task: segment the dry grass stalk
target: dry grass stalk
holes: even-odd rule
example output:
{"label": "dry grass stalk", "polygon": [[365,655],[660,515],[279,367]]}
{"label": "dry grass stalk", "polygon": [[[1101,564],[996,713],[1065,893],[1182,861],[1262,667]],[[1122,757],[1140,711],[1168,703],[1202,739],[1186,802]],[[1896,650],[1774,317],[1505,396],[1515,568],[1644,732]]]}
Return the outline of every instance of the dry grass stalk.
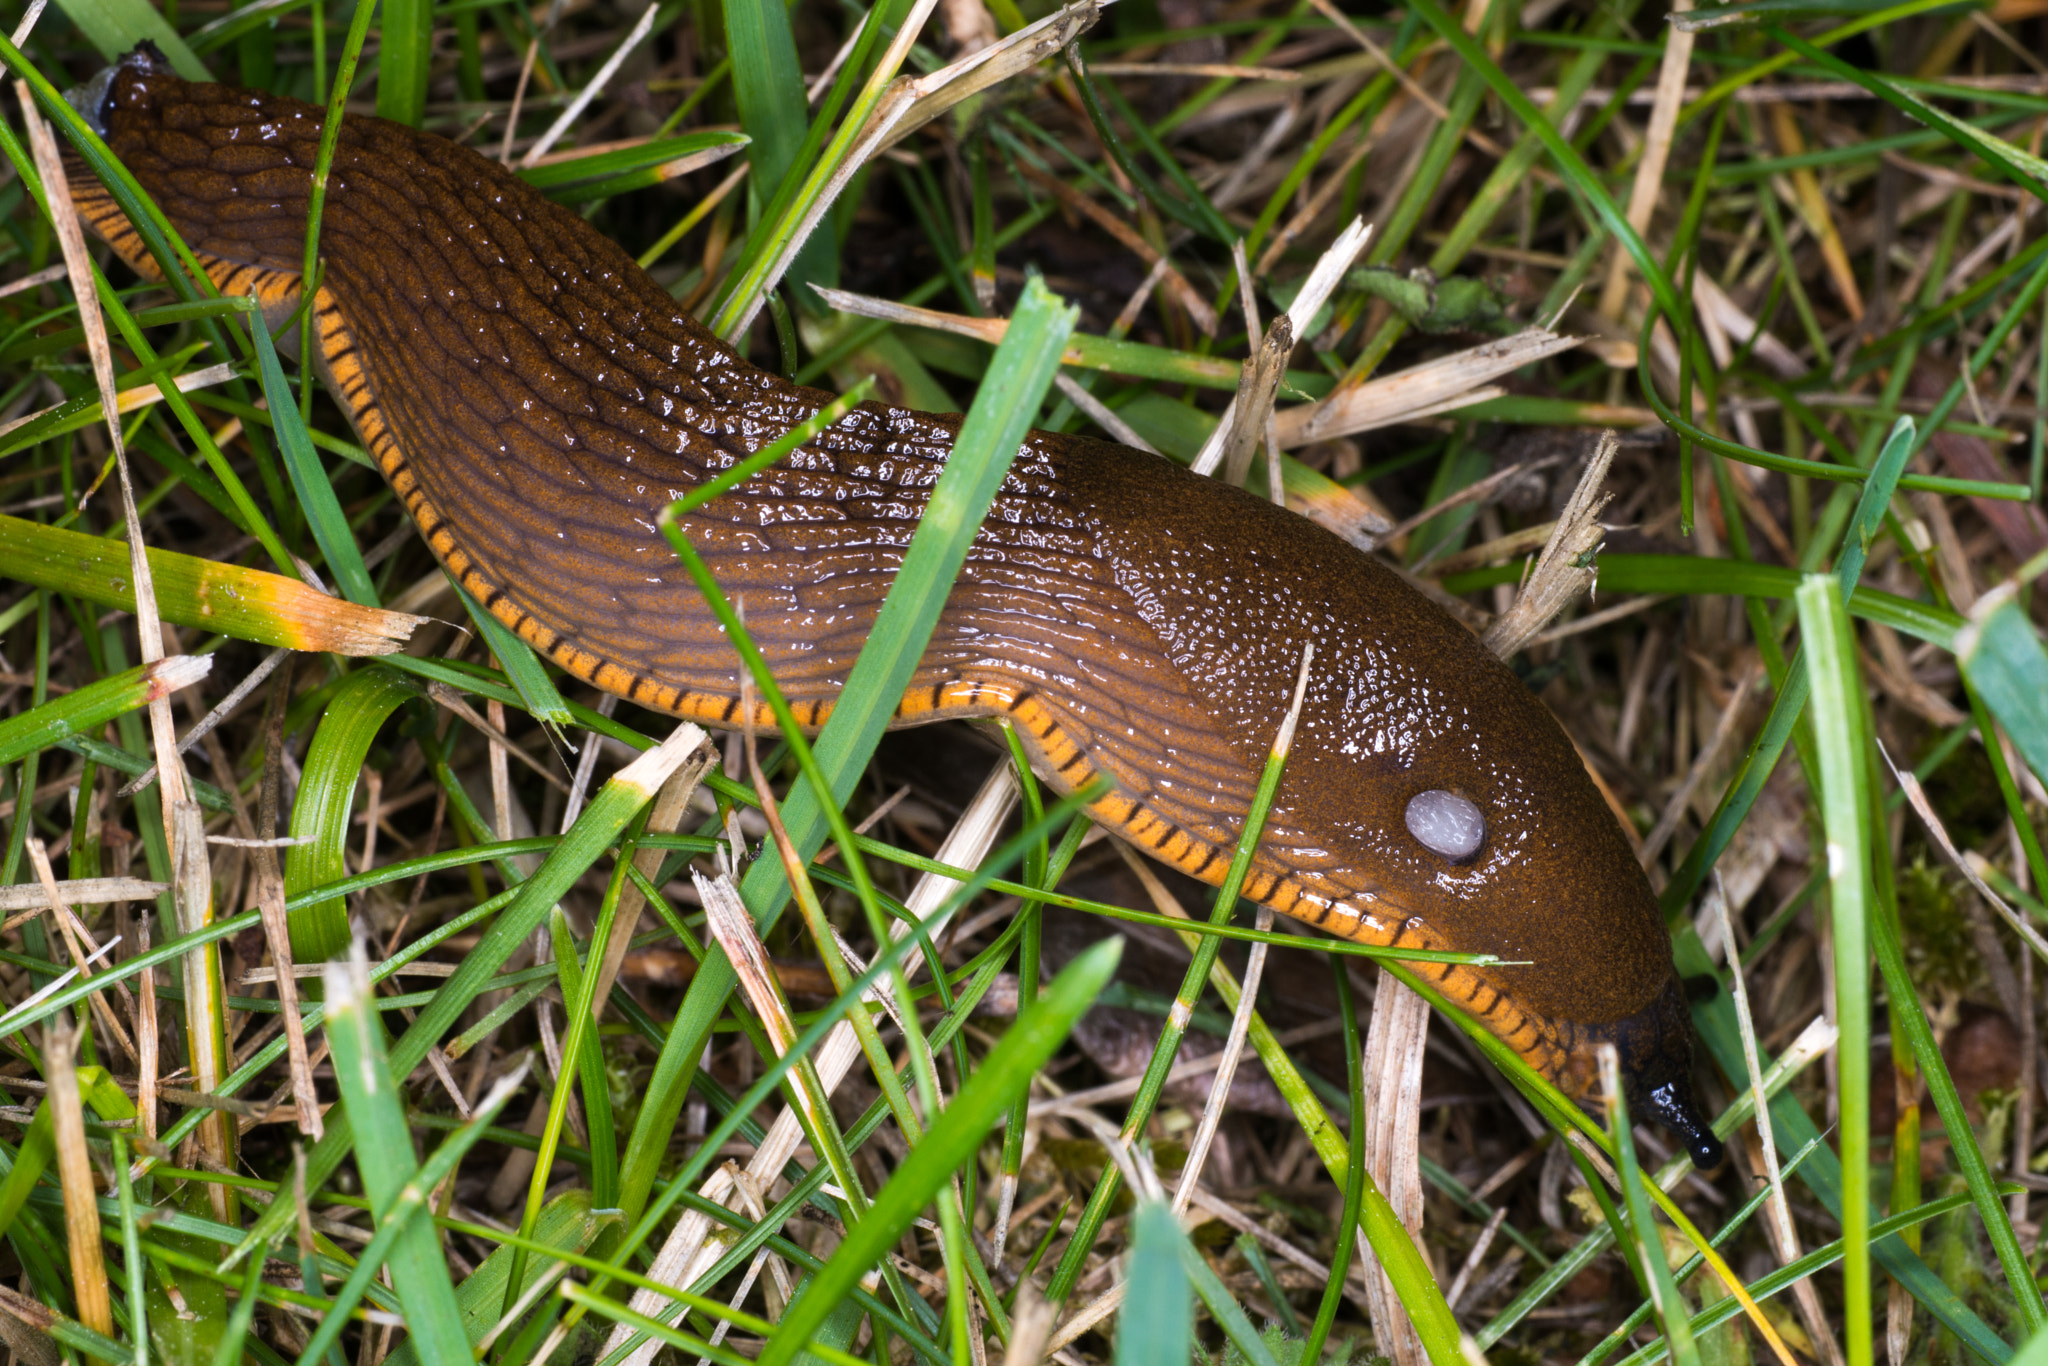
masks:
{"label": "dry grass stalk", "polygon": [[1019,168],[1032,182],[1054,195],[1063,205],[1088,219],[1149,266],[1161,268],[1161,284],[1205,336],[1215,337],[1220,323],[1213,308],[1171,262],[1129,224],[1110,210],[1057,177],[1023,162]]}
{"label": "dry grass stalk", "polygon": [[1880,739],[1880,751],[1904,794],[1939,849],[1959,870],[1988,905],[1992,907],[2035,955],[2048,963],[2048,940],[2023,916],[1994,891],[1979,874],[1978,867],[1983,859],[1966,857],[1954,844],[1938,814],[1933,809],[1920,782],[1911,770],[1899,768]]}
{"label": "dry grass stalk", "polygon": [[[93,977],[91,963],[102,951],[64,900],[42,840],[31,835],[25,842],[30,861],[52,909],[53,916],[81,979]],[[131,1060],[136,1057],[136,1046],[120,1023],[104,993],[97,992],[89,998],[95,1016],[114,1043]],[[126,1004],[133,1005],[125,985],[118,982],[114,985]]]}
{"label": "dry grass stalk", "polygon": [[594,98],[600,94],[628,57],[651,32],[659,4],[649,3],[633,27],[591,79],[566,106],[556,120],[532,145],[518,164],[523,169],[537,165],[561,137],[566,134]]}
{"label": "dry grass stalk", "polygon": [[[186,393],[224,383],[234,375],[234,365],[224,363],[179,375],[173,382],[178,393]],[[132,388],[118,391],[116,412],[126,414],[163,400],[164,394],[162,387],[155,383],[147,383]],[[0,424],[0,437],[69,406],[65,403],[34,411]]]}
{"label": "dry grass stalk", "polygon": [[40,1302],[5,1285],[0,1285],[0,1338],[19,1361],[38,1366],[60,1366],[66,1359],[48,1331],[57,1324],[59,1315]]}
{"label": "dry grass stalk", "polygon": [[1055,384],[1063,395],[1101,428],[1116,438],[1119,443],[1156,455],[1160,453],[1119,415],[1063,371],[1055,376]]}
{"label": "dry grass stalk", "polygon": [[1744,711],[1744,706],[1763,679],[1763,668],[1760,660],[1751,667],[1731,694],[1717,719],[1715,729],[1705,745],[1700,748],[1681,783],[1668,800],[1656,824],[1644,839],[1638,853],[1639,862],[1647,869],[1653,865],[1687,813],[1694,795],[1718,765]]}
{"label": "dry grass stalk", "polygon": [[[196,1090],[213,1093],[230,1068],[226,1057],[225,1022],[220,1010],[225,1001],[218,946],[210,942],[191,949],[181,958],[185,991],[188,1058]],[[213,921],[212,878],[205,841],[202,809],[195,802],[179,801],[171,810],[174,898],[181,934],[196,934]],[[201,1153],[225,1170],[233,1170],[234,1129],[230,1115],[216,1110],[202,1120],[196,1134]],[[207,1185],[218,1219],[231,1223],[229,1188],[216,1184]]]}
{"label": "dry grass stalk", "polygon": [[71,907],[101,905],[117,902],[150,900],[168,889],[169,885],[131,877],[57,880],[53,891],[40,882],[0,888],[0,913],[25,912],[22,916],[0,923],[0,931],[14,928],[59,903]]}
{"label": "dry grass stalk", "polygon": [[[1780,1169],[1745,974],[1736,954],[1728,954],[1731,990],[1743,1046],[1762,1164],[1770,1190],[1768,1227],[1770,1238],[1782,1266],[1802,1255]],[[1810,1278],[1804,1278],[1795,1285],[1795,1304],[1809,1338],[1819,1349],[1823,1366],[1842,1366],[1843,1355]],[[1725,894],[1710,898],[1718,915],[1722,943],[1732,946],[1736,943]],[[1716,874],[1717,889],[1721,878]]]}
{"label": "dry grass stalk", "polygon": [[[1663,180],[1685,88],[1694,41],[1691,32],[1675,26],[1665,43],[1651,116],[1644,138],[1626,216],[1629,223],[1639,235],[1647,230],[1663,186]],[[1611,263],[1598,311],[1609,320],[1620,320],[1627,297],[1630,257],[1617,241],[1612,248]],[[1691,8],[1690,0],[1674,0],[1673,11],[1677,15]]]}
{"label": "dry grass stalk", "polygon": [[1591,590],[1598,571],[1586,563],[1606,533],[1597,519],[1609,500],[1601,491],[1619,445],[1614,433],[1606,431],[1514,604],[1487,629],[1483,640],[1497,656],[1509,659],[1582,593]]}
{"label": "dry grass stalk", "polygon": [[[269,652],[258,666],[250,672],[178,740],[178,751],[184,754],[208,736],[293,653],[289,648],[279,647]],[[117,796],[130,796],[154,782],[157,768],[152,764],[140,774],[117,790]]]}
{"label": "dry grass stalk", "polygon": [[1292,449],[1319,441],[1416,420],[1498,395],[1500,391],[1487,389],[1491,381],[1537,361],[1581,345],[1583,338],[1561,336],[1544,328],[1530,328],[1505,339],[1487,342],[1379,379],[1338,390],[1321,402],[1282,410],[1276,416],[1279,438],[1285,448]]}
{"label": "dry grass stalk", "polygon": [[[1100,15],[1101,0],[1078,0],[998,41],[976,50],[937,72],[918,78],[897,78],[887,99],[904,103],[903,111],[888,121],[888,135],[868,156],[887,149],[966,100],[1024,72],[1061,51],[1093,26]],[[869,128],[883,121],[879,109]]]}
{"label": "dry grass stalk", "polygon": [[77,1035],[66,1012],[54,1014],[45,1032],[45,1067],[49,1088],[45,1102],[51,1107],[57,1161],[63,1197],[73,1296],[81,1324],[108,1337],[114,1334],[109,1283],[104,1260],[95,1175],[86,1140],[82,1100],[75,1068]]}
{"label": "dry grass stalk", "polygon": [[[273,976],[287,1044],[287,1062],[299,1131],[317,1140],[325,1133],[308,1053],[291,946],[284,884],[276,849],[261,844],[252,851],[256,895],[268,948],[274,965]],[[265,766],[259,800],[257,829],[260,839],[269,839],[276,832],[281,814],[285,715],[289,701],[292,670],[287,662],[270,694],[265,715]]]}
{"label": "dry grass stalk", "polygon": [[[164,657],[163,633],[154,590],[154,582],[127,461],[111,349],[97,295],[95,275],[54,137],[35,106],[26,84],[16,83],[29,139],[65,261],[88,347],[118,477],[136,608],[138,648],[144,665],[158,664]],[[174,724],[167,694],[153,698],[147,706],[158,766],[163,775],[165,832],[169,837],[172,808],[188,798],[188,786],[176,756]]]}
{"label": "dry grass stalk", "polygon": [[[1426,1046],[1430,1007],[1425,1000],[1381,967],[1365,1046],[1364,1067],[1367,1078],[1365,1150],[1367,1169],[1388,1200],[1397,1218],[1420,1246],[1423,1217],[1423,1194],[1419,1165],[1419,1133],[1422,1063]],[[1401,1302],[1361,1231],[1358,1236],[1359,1265],[1365,1267],[1370,1316],[1379,1350],[1392,1358],[1396,1366],[1426,1366],[1428,1358]]]}
{"label": "dry grass stalk", "polygon": [[[638,885],[629,877],[621,889],[610,940],[603,946],[592,998],[593,1024],[600,1018],[639,923],[646,900]],[[719,758],[706,736],[691,757],[661,786],[646,826],[648,834],[671,834],[679,829],[697,787]],[[635,854],[634,867],[650,881],[657,876],[666,851],[644,848]],[[594,751],[598,740],[592,735],[585,742]]]}
{"label": "dry grass stalk", "polygon": [[[899,77],[885,90],[846,156],[841,158],[772,258],[761,285],[739,310],[731,335],[742,336],[800,248],[850,181],[868,162],[906,136],[972,96],[1020,73],[1053,55],[1096,22],[1098,0],[1081,0],[959,61],[923,77]],[[918,0],[875,67],[876,75],[899,69],[937,0]]]}
{"label": "dry grass stalk", "polygon": [[[1369,241],[1373,230],[1360,219],[1354,219],[1324,252],[1301,285],[1286,312],[1294,338],[1306,338],[1317,315]],[[1192,464],[1196,473],[1210,475],[1222,464],[1225,442],[1234,428],[1237,401],[1234,397]],[[1279,437],[1285,445],[1303,444],[1286,440],[1284,428]]]}
{"label": "dry grass stalk", "polygon": [[1271,421],[1274,402],[1295,340],[1290,319],[1284,314],[1273,321],[1246,366],[1232,409],[1230,425],[1223,444],[1222,469],[1224,482],[1242,488],[1250,471],[1251,460]]}
{"label": "dry grass stalk", "polygon": [[[1866,312],[1849,253],[1835,220],[1832,208],[1816,174],[1808,167],[1799,167],[1790,172],[1793,205],[1817,241],[1830,280],[1848,315],[1860,322]],[[1808,149],[1791,105],[1781,102],[1770,105],[1771,126],[1782,156],[1798,156]]]}

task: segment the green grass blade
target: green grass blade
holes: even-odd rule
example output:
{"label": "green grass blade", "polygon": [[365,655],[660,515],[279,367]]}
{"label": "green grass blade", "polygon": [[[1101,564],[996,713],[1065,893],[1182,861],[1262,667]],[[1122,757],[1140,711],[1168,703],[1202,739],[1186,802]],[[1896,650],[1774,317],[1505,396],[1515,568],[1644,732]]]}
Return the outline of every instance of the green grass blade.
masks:
{"label": "green grass blade", "polygon": [[1800,56],[1869,91],[1914,120],[1939,131],[2044,200],[2048,200],[2048,162],[2003,139],[1975,127],[1919,99],[1880,75],[1851,64],[1775,25],[1766,29],[1772,38]]}
{"label": "green grass blade", "polygon": [[1551,123],[1458,20],[1444,11],[1434,0],[1413,0],[1413,9],[1529,130],[1542,140],[1552,160],[1584,203],[1629,254],[1667,317],[1677,318],[1687,316],[1674,284],[1612,198],[1598,175],[1588,166],[1576,148]]}
{"label": "green grass blade", "polygon": [[[437,1232],[429,1220],[407,1220],[397,1206],[418,1172],[401,1096],[386,1061],[383,1028],[370,1003],[369,969],[358,944],[349,963],[329,962],[324,973],[327,1007],[326,1031],[334,1061],[334,1075],[354,1141],[355,1163],[376,1220],[392,1228],[384,1261],[405,1310],[408,1332],[425,1360],[440,1362],[468,1361],[469,1345]],[[366,1275],[378,1265],[367,1249],[358,1266]],[[260,1270],[263,1257],[251,1256],[250,1263]],[[338,1323],[344,1315],[330,1312],[329,1323]],[[309,1343],[309,1363],[319,1358]]]}
{"label": "green grass blade", "polygon": [[150,665],[143,665],[87,685],[0,723],[0,763],[11,762],[77,735],[91,735],[108,721],[149,705],[152,701],[188,687],[209,675],[212,662],[211,656],[171,656]]}
{"label": "green grass blade", "polygon": [[[450,1030],[516,949],[541,926],[547,913],[618,837],[671,774],[702,744],[703,732],[685,724],[655,749],[641,755],[609,779],[540,868],[505,897],[488,904],[503,906],[482,937],[391,1049],[391,1069],[405,1076],[426,1059],[428,1048]],[[327,1133],[307,1154],[308,1183],[324,1183],[350,1149],[350,1127],[345,1118],[338,1124],[330,1116]],[[231,1265],[282,1233],[294,1216],[289,1202],[279,1201],[268,1208],[226,1261]],[[242,918],[254,924],[255,913]],[[481,917],[457,917],[455,922]]]}
{"label": "green grass blade", "polygon": [[[284,873],[287,898],[346,876],[345,854],[355,793],[369,749],[380,729],[399,707],[422,694],[413,680],[379,666],[350,675],[331,697],[307,753],[288,831],[293,838],[306,841],[290,848]],[[345,901],[331,898],[289,913],[294,960],[313,964],[332,958],[347,947],[350,935]]]}
{"label": "green grass blade", "polygon": [[[616,1224],[616,1213],[593,1210],[589,1191],[572,1188],[547,1203],[535,1225],[529,1259],[519,1288],[523,1295],[551,1271],[546,1252],[583,1253],[606,1227]],[[502,1245],[456,1288],[456,1298],[462,1314],[465,1332],[474,1348],[497,1321],[505,1301],[513,1249]],[[410,1341],[396,1348],[386,1360],[386,1366],[419,1366],[420,1358]]]}
{"label": "green grass blade", "polygon": [[1665,1254],[1662,1235],[1653,1218],[1643,1172],[1638,1161],[1616,1054],[1610,1046],[1601,1048],[1601,1072],[1609,1116],[1609,1135],[1617,1155],[1633,1251],[1641,1279],[1650,1287],[1652,1307],[1663,1326],[1673,1360],[1680,1366],[1700,1366],[1700,1351],[1690,1331],[1689,1311]]}
{"label": "green grass blade", "polygon": [[1079,1016],[1090,1007],[1113,971],[1122,951],[1121,938],[1100,942],[1072,961],[986,1057],[875,1198],[873,1205],[819,1272],[790,1305],[756,1361],[756,1366],[787,1366],[840,1300],[889,1249],[976,1148],[1031,1078],[1061,1044]]}
{"label": "green grass blade", "polygon": [[376,111],[379,117],[418,127],[425,110],[427,86],[431,72],[433,0],[382,0],[378,66]]}
{"label": "green grass blade", "polygon": [[[1837,1239],[1758,1279],[1748,1288],[1760,1301],[1842,1260],[1843,1242]],[[1932,1201],[1874,1223],[1871,1232],[1881,1241],[1897,1242],[1899,1233],[1940,1216],[1969,1207],[1970,1197],[1958,1195]],[[1731,1296],[1712,1305],[1691,1320],[1690,1329],[1697,1338],[1742,1313],[1739,1303]],[[1667,1357],[1667,1344],[1661,1339],[1619,1361],[1613,1366],[1653,1366]],[[1998,1349],[1984,1358],[2001,1365],[2012,1360],[2012,1349],[1994,1338]]]}
{"label": "green grass blade", "polygon": [[1186,1275],[1196,1294],[1231,1345],[1237,1348],[1249,1366],[1279,1366],[1274,1355],[1241,1306],[1176,1223],[1168,1225],[1172,1235],[1172,1248],[1179,1256]]}
{"label": "green grass blade", "polygon": [[1814,705],[1812,719],[1819,761],[1818,783],[1830,881],[1837,1023],[1842,1032],[1837,1057],[1840,1096],[1846,1353],[1849,1366],[1869,1366],[1873,1359],[1870,1229],[1870,947],[1868,919],[1877,912],[1871,900],[1869,830],[1864,816],[1869,742],[1856,644],[1835,578],[1813,574],[1798,589],[1797,604]]}
{"label": "green grass blade", "polygon": [[[395,1280],[399,1267],[395,1255],[416,1244],[438,1258],[440,1251],[433,1221],[414,1217],[426,1207],[429,1197],[481,1138],[524,1079],[523,1067],[493,1087],[471,1118],[414,1170],[410,1138],[401,1131],[402,1162],[392,1166],[407,1168],[398,1188],[376,1212],[376,1231],[300,1356],[300,1366],[313,1366],[327,1353],[381,1266],[391,1262]],[[335,1030],[354,1030],[357,1042],[378,1045],[378,1057],[361,1064],[372,1081],[380,1070],[382,1029],[361,1006],[368,995],[366,964],[350,964],[332,963],[327,966],[328,999]],[[456,1332],[480,1339],[483,1325],[470,1335],[458,1293],[450,1286],[447,1303],[441,1303],[438,1285],[430,1293],[433,1332],[423,1334],[411,1320],[412,1308],[401,1287],[400,1300],[406,1305],[411,1336],[391,1361],[407,1353],[416,1361],[422,1347],[445,1352],[453,1345],[447,1316],[452,1305]],[[370,1117],[380,1129],[389,1127],[383,1101],[366,1097],[377,1113]],[[445,1263],[437,1263],[438,1283],[448,1285]],[[346,1107],[350,1093],[348,1080],[339,1079]],[[466,1361],[469,1356],[441,1356],[428,1359]],[[335,1043],[337,1069],[341,1064],[341,1044]],[[356,1111],[349,1110],[352,1126],[361,1123]]]}
{"label": "green grass blade", "polygon": [[[1700,838],[1694,844],[1660,898],[1668,914],[1688,903],[1745,818],[1776,765],[1806,703],[1811,683],[1811,673],[1802,666],[1804,650],[1792,661],[1766,722]],[[1910,417],[1897,420],[1866,481],[1832,575],[1839,598],[1846,600],[1854,590],[1905,463],[1916,445],[1916,428]]]}
{"label": "green grass blade", "polygon": [[463,589],[450,577],[450,581],[470,619],[475,623],[491,653],[512,685],[527,713],[559,736],[564,729],[575,724],[574,714],[543,665],[531,648]]}
{"label": "green grass blade", "polygon": [[1115,1351],[1115,1366],[1187,1366],[1193,1338],[1193,1295],[1180,1251],[1183,1236],[1169,1205],[1160,1200],[1146,1200],[1132,1216],[1131,1250],[1125,1302],[1119,1320]]}
{"label": "green grass blade", "polygon": [[1969,623],[1956,638],[1957,659],[1970,686],[1990,710],[2034,773],[2048,781],[2048,710],[2043,707],[2044,680],[2048,680],[2048,653],[2012,586],[2003,585],[1986,594],[1973,609]]}
{"label": "green grass blade", "polygon": [[555,197],[639,173],[656,170],[676,161],[728,148],[736,150],[748,146],[751,140],[743,133],[713,129],[651,139],[635,146],[554,161],[519,169],[520,178]]}
{"label": "green grass blade", "polygon": [[63,12],[107,62],[112,63],[144,40],[156,43],[182,78],[194,81],[212,81],[212,74],[165,18],[162,10],[144,0],[58,0],[57,8]]}
{"label": "green grass blade", "polygon": [[253,309],[248,314],[248,322],[259,364],[259,375],[286,471],[317,545],[342,594],[351,601],[371,608],[380,604],[354,534],[341,507],[328,472],[322,466],[291,387],[285,375],[262,313]]}

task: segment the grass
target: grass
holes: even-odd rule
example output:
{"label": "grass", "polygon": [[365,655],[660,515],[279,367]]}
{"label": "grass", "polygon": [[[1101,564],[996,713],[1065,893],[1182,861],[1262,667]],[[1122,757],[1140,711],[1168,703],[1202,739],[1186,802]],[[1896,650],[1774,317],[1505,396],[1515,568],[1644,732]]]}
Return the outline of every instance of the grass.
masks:
{"label": "grass", "polygon": [[[861,397],[968,412],[954,458],[831,723],[806,738],[756,655],[755,688],[780,721],[757,760],[563,677],[449,588],[342,420],[242,303],[96,274],[113,350],[90,358],[27,135],[5,127],[1,305],[0,590],[0,1091],[0,1312],[69,1360],[686,1360],[1168,1365],[1198,1351],[1261,1366],[1320,1366],[1380,1347],[1363,1286],[1384,1265],[1431,1361],[1567,1362],[2039,1363],[2044,1353],[2040,963],[1949,863],[1950,848],[2039,927],[2048,664],[2035,585],[2047,565],[2046,19],[2028,2],[1695,10],[1689,59],[1665,65],[1670,16],[1640,3],[1115,5],[1077,35],[1016,4],[578,5],[62,0],[0,58],[169,257],[182,250],[58,94],[144,34],[183,69],[375,111],[490,147],[636,252],[685,307],[776,371]],[[1436,362],[1464,386],[1280,453],[1261,446],[1247,480],[1329,525],[1402,527],[1378,549],[1484,625],[1510,602],[1600,425],[1637,423],[1613,469],[1597,600],[1576,605],[1512,661],[1563,721],[1634,833],[1674,831],[1651,865],[1687,976],[1746,979],[1751,1045],[1725,988],[1693,1005],[1732,1162],[1700,1178],[1616,1106],[1594,1117],[1446,1009],[1425,1071],[1419,1239],[1365,1158],[1360,952],[1259,925],[1185,880],[1140,880],[1000,742],[884,730],[1026,426],[1100,433],[1056,373],[1174,459],[1207,447],[1263,332],[1355,217],[1375,231],[1277,368],[1283,411]],[[185,732],[279,646],[305,654],[190,740],[187,807],[140,780]],[[1186,1039],[1251,1043],[1221,1121],[1174,1071]],[[1491,333],[1539,323],[1590,342],[1496,375],[1477,358]],[[967,89],[939,74],[976,11],[980,43],[1029,29]],[[982,772],[1007,768],[1018,815],[953,829]],[[286,1047],[275,975],[357,953],[295,994],[309,1053]],[[730,879],[753,939],[712,932],[693,876]],[[672,526],[673,548],[743,648],[744,618]],[[1906,808],[1877,744],[1925,787],[1940,839]],[[1756,1095],[1767,1096],[1782,1189],[1753,1151]],[[128,473],[114,470],[97,370],[112,379]],[[259,904],[287,918],[290,951],[273,960]],[[769,974],[739,994],[727,943]],[[1122,1095],[1062,1109],[1063,1096],[1123,1079]]]}

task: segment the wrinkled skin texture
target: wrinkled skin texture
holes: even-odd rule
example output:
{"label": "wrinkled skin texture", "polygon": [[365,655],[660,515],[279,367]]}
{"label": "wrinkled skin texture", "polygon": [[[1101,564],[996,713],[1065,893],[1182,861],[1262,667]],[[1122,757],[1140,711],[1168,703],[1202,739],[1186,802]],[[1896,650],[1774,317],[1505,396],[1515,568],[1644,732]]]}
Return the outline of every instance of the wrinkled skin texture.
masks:
{"label": "wrinkled skin texture", "polygon": [[[1222,880],[1269,747],[1288,708],[1305,645],[1314,661],[1297,737],[1245,893],[1281,912],[1359,942],[1493,953],[1526,966],[1416,968],[1572,1095],[1586,1094],[1600,1042],[1616,1044],[1636,1107],[1676,1129],[1704,1162],[1719,1155],[1692,1095],[1690,1023],[1654,895],[1561,727],[1512,674],[1452,619],[1363,552],[1288,511],[1148,454],[1039,431],[1028,437],[973,548],[898,716],[899,725],[960,716],[1010,717],[1057,788],[1111,781],[1093,813],[1136,845],[1212,884]],[[750,366],[684,314],[617,246],[486,158],[434,136],[374,119],[349,118],[340,136],[319,244],[327,269],[314,313],[328,382],[437,554],[477,600],[571,673],[642,704],[724,726],[739,721],[739,661],[653,526],[664,505],[813,414],[831,398]],[[874,620],[957,432],[957,420],[870,403],[685,523],[807,725],[822,723]],[[88,99],[109,143],[228,292],[259,291],[274,313],[295,303],[320,111],[282,97],[182,82],[137,53]],[[1423,792],[1448,792],[1478,806],[1485,833],[1468,857],[1447,859],[1412,834],[1403,812]],[[109,196],[84,179],[78,197],[84,218],[141,269],[148,256]]]}

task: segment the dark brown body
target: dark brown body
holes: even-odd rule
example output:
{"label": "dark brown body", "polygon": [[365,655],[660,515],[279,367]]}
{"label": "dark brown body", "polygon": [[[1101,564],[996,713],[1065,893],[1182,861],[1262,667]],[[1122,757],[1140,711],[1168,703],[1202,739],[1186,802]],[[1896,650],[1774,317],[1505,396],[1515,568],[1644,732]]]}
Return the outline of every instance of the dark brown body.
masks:
{"label": "dark brown body", "polygon": [[[1585,1092],[1596,1042],[1616,1042],[1637,1100],[1708,1156],[1712,1140],[1690,1096],[1690,1028],[1654,896],[1566,736],[1540,703],[1468,633],[1368,556],[1292,513],[1153,456],[1091,440],[1036,432],[1026,442],[970,554],[898,719],[1010,715],[1055,783],[1071,792],[1101,774],[1116,785],[1094,813],[1136,844],[1212,883],[1220,881],[1308,641],[1317,647],[1301,727],[1246,893],[1289,915],[1358,941],[1496,953],[1530,967],[1418,967],[1570,1093]],[[710,336],[616,246],[493,162],[437,137],[373,119],[349,119],[340,138],[319,246],[328,271],[315,310],[329,381],[432,546],[471,594],[570,672],[646,705],[722,725],[738,720],[738,661],[653,525],[668,502],[810,416],[831,397],[764,374]],[[956,433],[948,419],[869,403],[687,525],[805,720],[821,723],[869,631]],[[288,99],[177,80],[138,54],[120,67],[93,112],[111,145],[227,291],[295,299],[320,112]],[[1485,843],[1456,863],[1418,844],[1402,819],[1409,798],[1435,788],[1463,795],[1486,814]],[[80,186],[81,211],[128,259],[146,268],[139,242],[102,190]]]}

